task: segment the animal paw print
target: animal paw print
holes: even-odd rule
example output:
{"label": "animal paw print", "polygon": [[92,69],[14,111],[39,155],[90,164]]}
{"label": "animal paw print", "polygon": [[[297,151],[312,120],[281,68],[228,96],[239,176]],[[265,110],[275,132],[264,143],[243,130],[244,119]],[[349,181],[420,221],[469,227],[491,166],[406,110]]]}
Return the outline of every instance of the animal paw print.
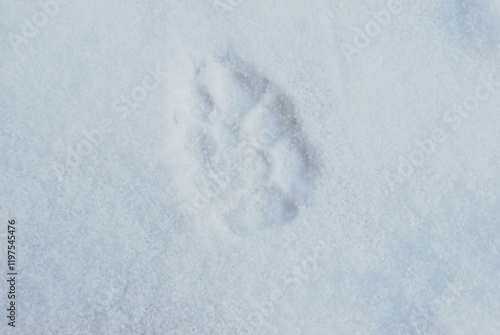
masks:
{"label": "animal paw print", "polygon": [[166,98],[166,107],[172,111],[165,148],[168,164],[186,215],[200,226],[242,235],[289,223],[296,217],[310,190],[317,170],[312,149],[308,144],[295,114],[295,108],[290,98],[266,78],[257,74],[251,67],[235,60],[206,62],[192,69],[192,78],[183,82],[172,83],[172,94]]}

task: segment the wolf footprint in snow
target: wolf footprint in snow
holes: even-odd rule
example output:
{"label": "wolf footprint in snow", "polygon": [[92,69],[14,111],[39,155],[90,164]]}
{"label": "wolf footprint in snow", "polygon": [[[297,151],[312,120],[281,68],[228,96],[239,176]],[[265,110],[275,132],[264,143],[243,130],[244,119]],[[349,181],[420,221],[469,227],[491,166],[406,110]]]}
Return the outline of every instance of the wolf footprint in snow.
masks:
{"label": "wolf footprint in snow", "polygon": [[167,98],[167,109],[172,110],[166,142],[166,155],[180,199],[184,204],[184,213],[199,224],[241,235],[290,222],[298,215],[300,206],[304,203],[314,178],[316,170],[312,149],[308,144],[295,114],[295,108],[290,98],[266,78],[259,75],[249,66],[237,61],[211,61],[192,68],[192,77],[184,82],[172,84],[172,96]]}

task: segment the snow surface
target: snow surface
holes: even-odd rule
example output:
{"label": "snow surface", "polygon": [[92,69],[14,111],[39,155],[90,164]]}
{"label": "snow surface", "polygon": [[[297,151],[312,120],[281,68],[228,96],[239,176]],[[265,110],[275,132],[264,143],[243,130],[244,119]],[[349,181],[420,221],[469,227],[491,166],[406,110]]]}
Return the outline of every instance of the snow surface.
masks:
{"label": "snow surface", "polygon": [[[4,316],[0,334],[498,334],[500,327],[500,116],[500,0],[370,0],[210,0],[4,1],[0,2],[1,42],[0,55],[1,216],[6,227],[8,219],[16,219],[19,269],[16,328],[8,327]],[[7,306],[6,281],[2,279],[2,306]],[[0,246],[6,249],[7,231],[2,227]]]}

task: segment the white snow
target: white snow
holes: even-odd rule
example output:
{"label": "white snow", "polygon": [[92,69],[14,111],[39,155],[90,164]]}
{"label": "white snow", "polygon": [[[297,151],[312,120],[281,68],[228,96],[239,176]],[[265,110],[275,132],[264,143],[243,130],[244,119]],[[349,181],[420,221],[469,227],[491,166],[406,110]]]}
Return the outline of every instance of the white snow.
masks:
{"label": "white snow", "polygon": [[[19,306],[15,330],[2,320],[0,334],[495,334],[500,328],[500,252],[500,117],[500,1],[496,0],[337,0],[217,0],[77,1],[45,0],[38,2],[1,2],[0,93],[0,207],[4,224],[0,246],[5,249],[7,219],[18,222]],[[1,306],[8,306],[3,278]]]}

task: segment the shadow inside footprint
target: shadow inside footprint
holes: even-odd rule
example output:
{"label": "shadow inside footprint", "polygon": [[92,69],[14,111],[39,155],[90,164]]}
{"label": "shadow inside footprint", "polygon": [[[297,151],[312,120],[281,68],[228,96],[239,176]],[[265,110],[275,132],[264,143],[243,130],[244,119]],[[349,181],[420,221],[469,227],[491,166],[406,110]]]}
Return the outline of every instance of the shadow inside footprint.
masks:
{"label": "shadow inside footprint", "polygon": [[194,189],[182,190],[185,195],[191,193],[197,200],[196,210],[192,212],[192,219],[204,225],[223,226],[234,234],[243,235],[264,229],[288,224],[296,218],[312,186],[317,169],[312,148],[307,141],[296,112],[296,108],[291,98],[282,92],[278,87],[248,64],[234,57],[218,62],[206,62],[197,72],[193,82],[192,97],[196,102],[191,113],[197,121],[186,118],[188,123],[178,126],[186,131],[185,151],[175,153],[187,156],[194,168],[178,172],[180,179],[193,181]]}

